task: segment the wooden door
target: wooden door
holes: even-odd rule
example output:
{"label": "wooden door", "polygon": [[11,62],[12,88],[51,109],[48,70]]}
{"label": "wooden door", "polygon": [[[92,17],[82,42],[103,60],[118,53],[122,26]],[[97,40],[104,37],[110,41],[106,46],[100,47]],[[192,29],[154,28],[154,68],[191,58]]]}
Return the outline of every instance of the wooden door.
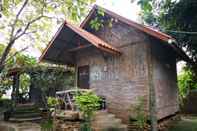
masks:
{"label": "wooden door", "polygon": [[87,64],[86,66],[82,66],[78,67],[78,87],[82,89],[89,89],[89,67]]}

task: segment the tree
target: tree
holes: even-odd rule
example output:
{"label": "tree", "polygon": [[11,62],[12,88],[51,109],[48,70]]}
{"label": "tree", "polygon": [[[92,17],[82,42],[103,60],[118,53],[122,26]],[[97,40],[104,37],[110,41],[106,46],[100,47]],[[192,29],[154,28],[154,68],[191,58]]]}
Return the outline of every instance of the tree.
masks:
{"label": "tree", "polygon": [[195,81],[193,77],[194,77],[194,76],[191,71],[190,69],[186,68],[182,69],[184,70],[179,74],[178,80],[179,90],[179,95],[181,100],[186,97],[191,90],[196,89],[197,89],[197,82]]}
{"label": "tree", "polygon": [[[185,95],[186,90],[190,89],[192,87],[193,89],[196,85],[193,84],[197,81],[197,43],[197,35],[197,24],[196,26],[197,20],[197,5],[196,0],[138,0],[138,4],[140,5],[142,10],[141,15],[142,13],[142,19],[144,23],[153,26],[158,29],[174,37],[177,41],[178,42],[172,43],[184,50],[190,60],[187,64],[187,68],[189,68],[185,71],[184,75],[180,75],[179,78],[180,96]],[[191,82],[193,83],[191,86]]]}
{"label": "tree", "polygon": [[[12,82],[13,82],[12,78],[7,76],[7,71],[12,68],[27,67],[31,67],[37,64],[36,60],[35,58],[28,55],[25,55],[20,52],[16,51],[13,47],[9,54],[8,58],[5,63],[4,70],[1,72],[0,77],[0,94],[5,94],[7,90],[11,89],[11,88],[13,84]],[[21,86],[20,84],[22,91],[28,90],[27,89],[28,85],[28,81],[29,79],[27,75],[23,75],[21,78]],[[0,56],[2,52],[5,48],[5,45],[1,45],[0,43]]]}
{"label": "tree", "polygon": [[197,14],[194,12],[197,12],[197,7],[196,0],[139,0],[138,4],[141,6],[142,12],[142,18],[146,24],[157,27],[159,29],[173,36],[177,41],[176,45],[184,50],[192,62],[188,63],[188,66],[193,69],[193,73],[197,74],[197,43],[196,45],[197,39],[197,24],[196,26],[197,20]]}
{"label": "tree", "polygon": [[87,6],[96,0],[68,0],[64,1],[60,0],[11,0],[13,1],[8,0],[4,0],[2,8],[3,6],[2,14],[0,18],[0,32],[2,36],[3,34],[3,44],[7,46],[6,47],[3,52],[1,56],[0,63],[0,74],[4,68],[5,64],[5,62],[11,49],[16,42],[25,41],[31,43],[42,43],[43,41],[47,42],[50,35],[48,32],[50,32],[54,29],[51,27],[58,25],[58,24],[63,22],[65,18],[69,19],[76,22],[80,20],[84,15],[84,14],[87,10]]}

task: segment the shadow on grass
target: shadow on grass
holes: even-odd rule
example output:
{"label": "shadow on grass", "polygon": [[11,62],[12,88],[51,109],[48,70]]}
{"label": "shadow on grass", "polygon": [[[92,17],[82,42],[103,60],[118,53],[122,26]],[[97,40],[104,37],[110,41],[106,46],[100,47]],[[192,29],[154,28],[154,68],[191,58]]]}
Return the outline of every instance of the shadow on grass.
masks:
{"label": "shadow on grass", "polygon": [[169,129],[169,131],[197,131],[197,117],[185,116],[183,117],[182,117],[180,121],[179,121],[174,124]]}

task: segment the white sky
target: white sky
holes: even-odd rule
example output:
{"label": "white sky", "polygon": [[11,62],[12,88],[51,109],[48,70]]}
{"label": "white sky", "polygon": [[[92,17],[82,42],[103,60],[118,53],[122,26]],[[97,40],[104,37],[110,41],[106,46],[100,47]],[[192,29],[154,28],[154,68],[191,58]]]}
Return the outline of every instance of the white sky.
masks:
{"label": "white sky", "polygon": [[131,3],[131,0],[97,0],[96,4],[97,4],[103,7],[119,14],[120,15],[132,20],[137,21],[138,21],[138,15],[140,11],[140,7],[135,3],[137,2]]}
{"label": "white sky", "polygon": [[[118,14],[134,21],[138,21],[138,15],[140,11],[140,7],[136,3],[131,3],[131,0],[97,0],[95,4],[100,5],[100,6],[112,11]],[[33,48],[32,45],[25,51],[25,54],[29,54],[30,55],[38,58],[41,54],[41,52],[37,49]],[[26,43],[28,44],[28,41],[25,41],[25,39],[21,40],[20,40],[14,45],[14,49],[15,48],[19,50],[27,46]],[[54,33],[55,31],[50,32],[53,33],[52,35],[53,37]],[[59,28],[57,27],[58,28],[53,28],[55,29]],[[46,42],[47,43],[42,43],[44,44],[48,43]],[[19,43],[21,44],[16,44]],[[88,13],[87,14],[88,16]]]}

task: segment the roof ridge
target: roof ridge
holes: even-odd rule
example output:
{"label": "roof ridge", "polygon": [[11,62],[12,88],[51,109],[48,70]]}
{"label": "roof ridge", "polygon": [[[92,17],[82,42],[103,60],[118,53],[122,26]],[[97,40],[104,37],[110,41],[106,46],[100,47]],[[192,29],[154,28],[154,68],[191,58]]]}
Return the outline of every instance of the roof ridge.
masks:
{"label": "roof ridge", "polygon": [[160,31],[154,29],[145,25],[141,24],[129,19],[118,14],[105,8],[100,6],[96,4],[95,4],[92,9],[84,20],[81,22],[80,27],[83,28],[84,28],[84,27],[91,17],[94,12],[98,9],[100,8],[105,11],[104,12],[113,17],[114,17],[120,21],[122,21],[124,23],[128,24],[128,25],[133,27],[146,33],[150,35],[166,42],[168,42],[170,39],[175,40],[175,39],[171,37],[171,36],[164,33]]}

